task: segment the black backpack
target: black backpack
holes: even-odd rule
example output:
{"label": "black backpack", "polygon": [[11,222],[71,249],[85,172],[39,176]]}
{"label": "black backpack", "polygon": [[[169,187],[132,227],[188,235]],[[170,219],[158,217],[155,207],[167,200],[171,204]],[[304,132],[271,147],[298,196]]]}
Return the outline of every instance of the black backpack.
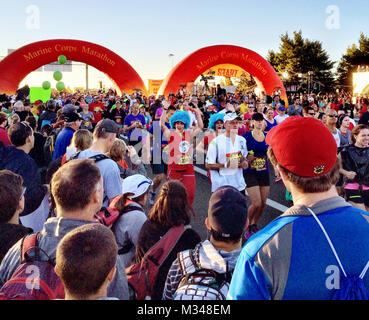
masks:
{"label": "black backpack", "polygon": [[45,163],[49,164],[52,162],[54,149],[55,148],[56,134],[54,131],[52,134],[48,136],[44,144],[43,150],[44,154]]}

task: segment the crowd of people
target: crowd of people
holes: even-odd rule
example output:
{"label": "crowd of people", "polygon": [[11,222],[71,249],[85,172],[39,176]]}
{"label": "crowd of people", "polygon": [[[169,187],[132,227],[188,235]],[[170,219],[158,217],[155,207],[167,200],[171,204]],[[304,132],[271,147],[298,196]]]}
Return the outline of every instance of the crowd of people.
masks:
{"label": "crowd of people", "polygon": [[[31,103],[25,96],[1,96],[0,109],[0,298],[13,299],[20,297],[31,299],[29,289],[12,286],[12,279],[24,274],[24,264],[35,263],[28,251],[39,248],[34,257],[51,265],[57,284],[51,285],[52,299],[134,299],[141,295],[154,300],[271,299],[330,299],[340,287],[335,278],[326,286],[328,266],[339,264],[337,275],[360,275],[365,288],[369,288],[369,280],[365,273],[368,266],[369,174],[369,99],[344,93],[324,94],[291,94],[285,102],[277,91],[270,95],[238,92],[230,94],[219,86],[213,95],[186,93],[183,89],[166,97],[144,96],[140,91],[130,95],[112,90],[96,94],[82,93],[56,93],[45,103],[38,101]],[[209,239],[204,239],[191,227],[196,190],[195,164],[206,165],[211,192],[205,226]],[[273,167],[275,183],[284,183],[287,192],[293,200],[293,207],[262,229],[260,223],[270,191],[271,184],[269,171]],[[133,271],[138,265],[142,269],[155,267],[157,272],[145,272],[153,277],[144,288],[137,285],[140,276]],[[150,267],[149,260],[160,261],[160,245],[166,256],[161,263]],[[41,278],[53,272],[41,268]],[[32,248],[26,246],[34,240]]]}

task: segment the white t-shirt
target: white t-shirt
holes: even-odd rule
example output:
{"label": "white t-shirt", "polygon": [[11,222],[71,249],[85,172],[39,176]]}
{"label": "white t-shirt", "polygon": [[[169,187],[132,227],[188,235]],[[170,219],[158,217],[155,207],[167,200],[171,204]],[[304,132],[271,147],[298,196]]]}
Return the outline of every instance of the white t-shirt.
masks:
{"label": "white t-shirt", "polygon": [[278,114],[278,115],[273,118],[277,121],[278,125],[279,124],[281,123],[289,117],[289,116],[290,115],[286,114],[283,116],[282,116]]}
{"label": "white t-shirt", "polygon": [[[236,135],[234,143],[232,143],[232,140],[224,135],[220,135],[211,142],[209,146],[206,159],[206,163],[210,164],[214,164],[221,163],[225,164],[228,158],[238,153],[242,154],[242,157],[247,157],[248,153],[246,141],[243,137]],[[223,168],[218,171],[216,170],[210,170],[211,179],[212,183],[212,192],[216,191],[220,187],[228,185],[234,187],[240,191],[242,191],[246,188],[246,184],[243,175],[243,169],[241,168],[236,169],[228,168]]]}
{"label": "white t-shirt", "polygon": [[192,111],[187,111],[190,116],[190,120],[191,122],[190,127],[196,127],[197,125],[197,119],[195,115]]}
{"label": "white t-shirt", "polygon": [[340,137],[339,132],[337,129],[335,135],[333,132],[332,134],[336,142],[338,149],[340,146]]}

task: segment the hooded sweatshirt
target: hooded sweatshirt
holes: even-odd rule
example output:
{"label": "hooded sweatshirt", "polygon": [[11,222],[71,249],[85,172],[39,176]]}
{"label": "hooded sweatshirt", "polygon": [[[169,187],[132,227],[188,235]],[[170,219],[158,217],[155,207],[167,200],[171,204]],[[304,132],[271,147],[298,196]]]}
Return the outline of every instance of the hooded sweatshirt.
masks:
{"label": "hooded sweatshirt", "polygon": [[[94,221],[90,221],[64,218],[50,218],[44,225],[44,227],[40,234],[39,241],[39,246],[48,256],[51,260],[55,261],[57,245],[66,234],[78,227],[90,223],[95,223]],[[108,289],[108,297],[115,297],[121,300],[128,300],[129,298],[128,287],[124,264],[121,258],[118,255],[116,266],[117,267],[116,274]],[[4,258],[0,266],[0,286],[10,279],[15,270],[17,269],[20,264],[21,241],[18,241],[8,252]],[[47,261],[47,257],[45,257],[45,261]]]}
{"label": "hooded sweatshirt", "polygon": [[21,176],[24,181],[24,185],[27,189],[25,195],[25,208],[21,216],[27,215],[33,212],[38,209],[44,197],[47,192],[47,187],[41,184],[41,178],[38,167],[33,159],[27,154],[22,150],[17,149],[12,146],[9,146],[5,148],[0,148],[0,170],[8,170]]}
{"label": "hooded sweatshirt", "polygon": [[8,251],[16,242],[28,234],[30,234],[34,231],[30,228],[27,228],[22,225],[18,224],[1,223],[0,226],[0,264],[1,262]]}
{"label": "hooded sweatshirt", "polygon": [[[202,269],[213,270],[220,274],[232,273],[236,265],[237,260],[242,249],[238,249],[228,252],[216,249],[208,239],[206,241],[199,243],[193,251],[193,255],[198,268],[200,265]],[[185,275],[184,270],[191,271],[185,274],[191,273],[196,271],[196,268],[191,261],[191,259],[185,258],[185,262],[178,259],[190,255],[187,251],[179,254],[177,259],[173,263],[168,273],[167,279],[163,295],[163,300],[174,300],[178,294],[182,298],[176,300],[190,300],[194,298],[193,296],[186,296],[187,291],[185,287],[177,290],[183,276]],[[227,286],[222,287],[222,292],[225,297],[229,287],[229,282]],[[204,300],[211,300],[209,298]]]}

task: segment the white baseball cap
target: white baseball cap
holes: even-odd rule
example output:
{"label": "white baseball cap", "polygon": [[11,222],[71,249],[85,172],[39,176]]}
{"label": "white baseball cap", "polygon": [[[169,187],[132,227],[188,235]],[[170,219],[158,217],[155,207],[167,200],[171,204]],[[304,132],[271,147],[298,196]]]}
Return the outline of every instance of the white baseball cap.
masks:
{"label": "white baseball cap", "polygon": [[225,116],[223,121],[224,121],[225,124],[228,121],[232,121],[236,119],[242,120],[241,119],[241,117],[236,113],[227,113]]}
{"label": "white baseball cap", "polygon": [[130,199],[133,199],[138,197],[145,193],[148,189],[153,183],[152,180],[142,175],[138,174],[127,177],[123,182],[122,187],[122,193],[124,194],[129,193],[133,194],[127,197]]}

